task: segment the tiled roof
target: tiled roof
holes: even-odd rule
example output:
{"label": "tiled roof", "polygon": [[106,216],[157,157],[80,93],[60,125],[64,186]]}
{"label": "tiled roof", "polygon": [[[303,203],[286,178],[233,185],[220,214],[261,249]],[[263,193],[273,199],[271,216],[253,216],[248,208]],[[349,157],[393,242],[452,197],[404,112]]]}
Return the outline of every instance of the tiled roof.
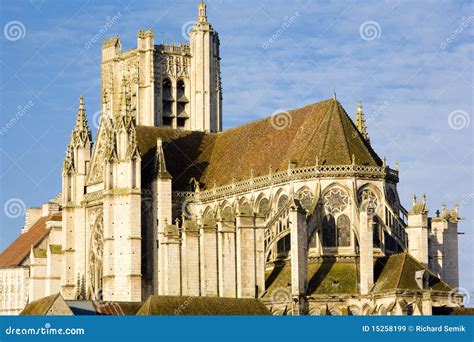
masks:
{"label": "tiled roof", "polygon": [[[420,290],[415,278],[416,271],[424,270],[427,277],[428,287],[434,290],[441,291],[450,291],[451,289],[447,284],[407,253],[388,256],[376,258],[374,266],[374,276],[375,284],[372,290],[374,292],[381,292],[399,289],[404,290]],[[333,258],[325,258],[321,261],[311,260],[308,263],[307,280],[308,278],[308,289],[307,294],[311,296],[324,295],[349,294],[358,294],[358,289],[357,285],[358,279],[358,263],[357,259],[337,260]],[[273,292],[282,289],[290,289],[291,283],[291,262],[288,262],[281,266],[276,266],[270,271],[266,271],[266,289],[265,298],[271,298]]]}
{"label": "tiled roof", "polygon": [[[307,295],[357,294],[357,267],[355,259],[342,261],[337,261],[333,258],[326,258],[321,262],[309,261],[307,272],[308,286]],[[282,289],[290,289],[291,279],[291,265],[288,263],[283,266],[276,266],[272,271],[266,272],[266,292],[264,297],[270,297]]]}
{"label": "tiled roof", "polygon": [[53,295],[47,296],[27,304],[20,314],[21,315],[31,316],[58,315],[73,315],[73,313],[68,306],[59,292]]}
{"label": "tiled roof", "polygon": [[20,265],[29,254],[31,247],[36,247],[47,235],[50,231],[46,227],[46,221],[61,221],[62,217],[61,213],[56,213],[56,214],[38,219],[26,233],[22,234],[5,249],[0,255],[0,268],[16,267]]}
{"label": "tiled roof", "polygon": [[162,296],[152,295],[146,300],[138,311],[136,315],[270,315],[270,313],[263,303],[256,299],[205,297],[171,296]]}
{"label": "tiled roof", "polygon": [[380,292],[388,290],[400,289],[413,290],[420,290],[415,278],[415,273],[418,271],[424,270],[428,278],[428,287],[434,290],[443,291],[450,291],[451,289],[448,285],[427,268],[420,263],[407,253],[400,254],[397,254],[386,257],[377,258],[374,270],[375,285],[372,292]]}
{"label": "tiled roof", "polygon": [[357,165],[381,166],[382,162],[362,136],[339,102],[331,99],[317,103],[289,112],[291,124],[283,129],[275,129],[277,118],[267,118],[218,133],[193,132],[154,127],[137,126],[137,139],[144,170],[143,174],[145,179],[152,176],[157,138],[162,138],[167,168],[173,177],[174,189],[188,190],[189,181],[194,178],[207,187],[217,186],[230,183],[232,179],[239,180],[250,178],[252,169],[254,176],[267,175],[271,166],[273,171],[286,170],[290,161],[296,161],[297,167],[314,166],[317,157],[320,165],[351,165],[353,155]]}

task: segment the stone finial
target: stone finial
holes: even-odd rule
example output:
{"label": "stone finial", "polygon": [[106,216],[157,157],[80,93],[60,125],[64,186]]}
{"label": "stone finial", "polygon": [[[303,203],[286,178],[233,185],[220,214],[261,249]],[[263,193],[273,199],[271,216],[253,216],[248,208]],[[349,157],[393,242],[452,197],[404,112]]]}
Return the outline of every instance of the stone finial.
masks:
{"label": "stone finial", "polygon": [[88,124],[84,102],[84,97],[81,95],[79,99],[79,103],[75,126],[73,133],[73,143],[76,145],[85,146],[85,143],[92,140],[92,136],[88,126]]}
{"label": "stone finial", "polygon": [[417,202],[417,197],[415,193],[412,198],[412,202],[413,206],[415,206]]}
{"label": "stone finial", "polygon": [[356,119],[356,125],[357,129],[364,138],[366,141],[370,143],[370,139],[368,134],[367,129],[365,118],[365,113],[364,115],[362,103],[359,99],[357,106]]}
{"label": "stone finial", "polygon": [[383,167],[385,168],[387,166],[386,161],[387,161],[385,156],[384,158],[383,156],[383,161],[382,159],[383,163]]}
{"label": "stone finial", "polygon": [[447,207],[445,203],[444,203],[441,205],[442,209],[443,214],[446,210],[446,206]]}
{"label": "stone finial", "polygon": [[423,194],[422,197],[422,203],[426,205],[426,198],[427,198],[426,194]]}
{"label": "stone finial", "polygon": [[204,23],[207,22],[206,4],[201,0],[198,6],[198,22]]}
{"label": "stone finial", "polygon": [[459,204],[455,204],[454,209],[457,215],[458,214],[459,214],[460,205]]}

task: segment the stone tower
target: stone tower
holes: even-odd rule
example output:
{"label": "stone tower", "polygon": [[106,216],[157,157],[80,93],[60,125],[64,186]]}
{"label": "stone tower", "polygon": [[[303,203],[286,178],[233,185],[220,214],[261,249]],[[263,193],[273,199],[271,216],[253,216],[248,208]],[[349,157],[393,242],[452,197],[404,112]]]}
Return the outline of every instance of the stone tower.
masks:
{"label": "stone tower", "polygon": [[428,266],[428,211],[426,207],[426,197],[424,194],[423,197],[422,202],[417,202],[416,196],[413,196],[413,203],[412,208],[408,214],[408,226],[405,228],[408,235],[408,249],[410,254],[421,263],[426,266]]}
{"label": "stone tower", "polygon": [[190,35],[191,69],[191,125],[192,129],[210,131],[214,132],[222,130],[222,113],[221,99],[222,101],[220,74],[219,39],[218,35],[209,23],[207,19],[205,2],[201,1],[199,5],[198,19]]}
{"label": "stone tower", "polygon": [[453,210],[447,210],[444,204],[442,210],[437,217],[431,218],[430,223],[429,246],[429,265],[431,270],[438,274],[450,285],[454,287],[459,287],[459,281],[458,248],[458,222],[460,219],[458,213],[458,206]]}
{"label": "stone tower", "polygon": [[102,50],[102,95],[105,112],[110,114],[118,111],[120,106],[120,96],[122,80],[124,80],[131,97],[131,110],[137,125],[148,126],[156,126],[197,131],[217,132],[222,130],[222,101],[220,71],[219,37],[208,21],[204,2],[200,2],[198,17],[190,34],[190,43],[155,45],[154,34],[151,30],[141,30],[137,37],[137,48],[122,52],[119,37],[113,37],[104,42]]}
{"label": "stone tower", "polygon": [[86,268],[85,259],[86,259],[84,247],[86,243],[85,239],[86,231],[86,211],[81,205],[84,195],[84,191],[86,176],[89,170],[91,155],[92,138],[85,112],[84,99],[81,95],[79,102],[79,106],[75,126],[68,145],[62,173],[62,196],[63,210],[64,236],[64,263],[62,281],[62,292],[68,298],[74,299],[82,295],[81,291],[76,285],[84,281],[83,276]]}

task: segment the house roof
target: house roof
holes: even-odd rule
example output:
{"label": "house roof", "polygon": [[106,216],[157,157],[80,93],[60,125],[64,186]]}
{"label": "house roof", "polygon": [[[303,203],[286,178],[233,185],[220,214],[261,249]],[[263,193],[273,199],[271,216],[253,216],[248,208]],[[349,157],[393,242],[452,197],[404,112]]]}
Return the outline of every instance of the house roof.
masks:
{"label": "house roof", "polygon": [[204,297],[172,296],[163,296],[151,295],[143,304],[141,308],[138,310],[137,315],[270,315],[270,313],[263,303],[255,299]]}
{"label": "house roof", "polygon": [[41,316],[50,314],[55,315],[73,315],[73,313],[68,306],[59,292],[56,294],[41,298],[26,305],[24,309],[21,311],[20,315],[28,315]]}
{"label": "house roof", "polygon": [[[243,180],[251,177],[251,169],[254,176],[267,175],[271,166],[273,171],[286,170],[290,161],[296,161],[298,167],[315,166],[317,157],[320,165],[351,165],[353,156],[357,165],[381,166],[382,162],[370,145],[362,136],[339,102],[333,99],[323,101],[294,110],[256,121],[218,133],[195,132],[155,127],[137,126],[138,147],[141,153],[144,178],[151,177],[156,153],[156,142],[158,138],[162,139],[167,169],[173,177],[174,189],[188,190],[189,181],[194,178],[206,187],[224,185],[236,180]],[[288,123],[284,128],[278,127],[279,119]]]}
{"label": "house roof", "polygon": [[16,267],[20,265],[29,255],[31,247],[35,247],[46,237],[50,230],[46,226],[46,222],[51,221],[61,221],[62,217],[62,213],[57,213],[55,214],[38,219],[26,233],[22,234],[5,249],[0,255],[0,268]]}
{"label": "house roof", "polygon": [[385,257],[377,258],[374,269],[375,286],[372,291],[375,292],[380,292],[388,290],[400,289],[411,290],[420,290],[415,278],[415,273],[418,271],[424,270],[427,277],[428,287],[434,290],[443,291],[450,291],[451,289],[448,285],[427,268],[420,263],[407,253],[402,253]]}

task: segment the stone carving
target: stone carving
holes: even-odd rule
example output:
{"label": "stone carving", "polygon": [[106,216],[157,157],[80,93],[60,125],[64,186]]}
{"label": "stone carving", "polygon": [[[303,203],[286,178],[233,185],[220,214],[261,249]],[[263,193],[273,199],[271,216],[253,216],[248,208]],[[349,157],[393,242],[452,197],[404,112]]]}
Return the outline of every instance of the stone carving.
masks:
{"label": "stone carving", "polygon": [[303,208],[309,211],[313,203],[314,197],[313,193],[308,189],[304,189],[297,194],[297,198],[298,198]]}
{"label": "stone carving", "polygon": [[102,298],[97,298],[100,294],[102,290],[103,262],[103,216],[101,211],[95,219],[91,229],[90,245],[88,261],[89,261],[88,274],[89,272],[89,297],[96,300]]}
{"label": "stone carving", "polygon": [[374,191],[368,188],[366,188],[359,192],[358,197],[359,205],[361,209],[362,210],[366,210],[366,209],[369,205],[369,203],[372,208],[376,209],[378,205],[378,200],[377,196]]}
{"label": "stone carving", "polygon": [[336,214],[344,211],[349,203],[349,199],[347,194],[342,189],[338,188],[334,188],[326,193],[323,200],[325,209],[332,214]]}

